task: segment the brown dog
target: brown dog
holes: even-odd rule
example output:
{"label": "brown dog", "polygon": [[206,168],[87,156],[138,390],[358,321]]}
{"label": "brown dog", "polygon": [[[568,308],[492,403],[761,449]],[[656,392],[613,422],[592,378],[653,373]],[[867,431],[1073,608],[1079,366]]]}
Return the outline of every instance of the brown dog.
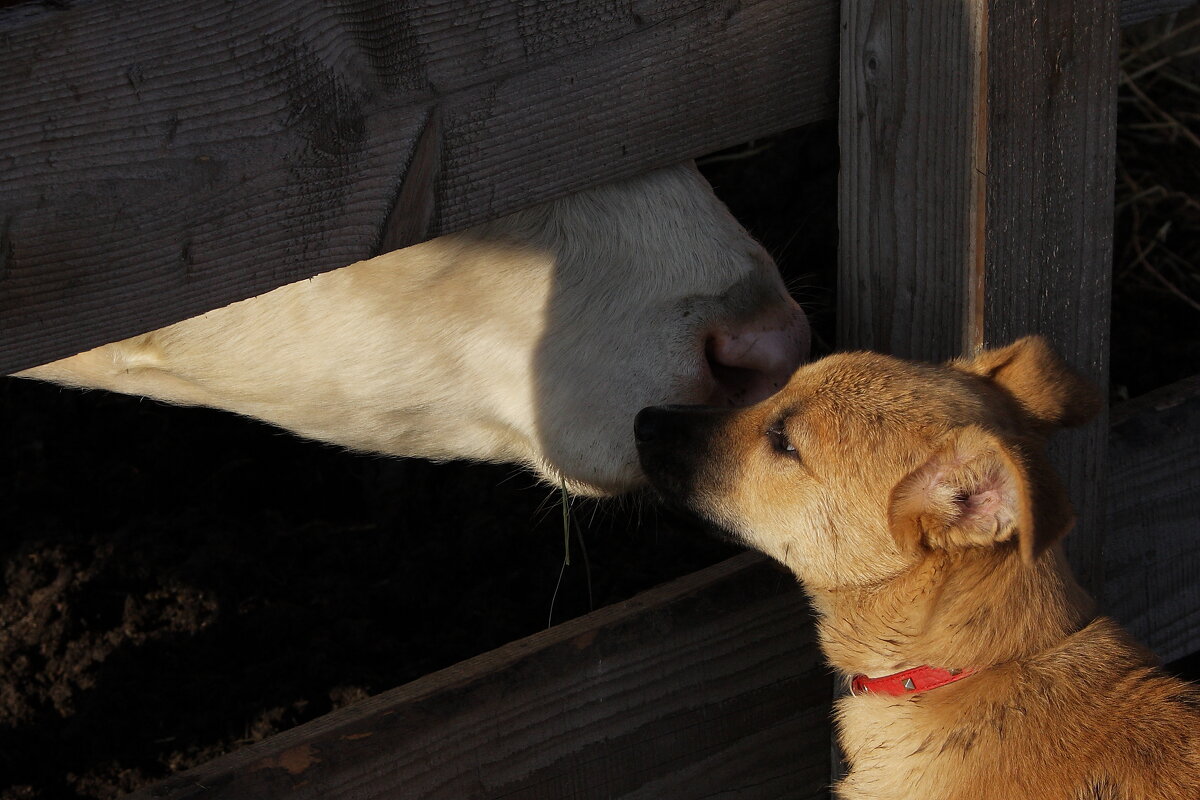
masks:
{"label": "brown dog", "polygon": [[1044,439],[1057,427],[1081,424],[1094,416],[1098,396],[1038,337],[938,367],[863,352],[836,355],[800,368],[783,391],[753,407],[731,410],[667,407],[643,410],[636,428],[642,467],[658,490],[795,571],[813,601],[825,656],[854,688],[836,707],[840,740],[851,770],[835,791],[843,800],[1197,800],[1200,796],[1200,691],[1155,669],[1152,658],[1109,618],[1095,616],[1092,602],[1075,583],[1057,542],[1074,522],[1071,507],[1044,454]]}

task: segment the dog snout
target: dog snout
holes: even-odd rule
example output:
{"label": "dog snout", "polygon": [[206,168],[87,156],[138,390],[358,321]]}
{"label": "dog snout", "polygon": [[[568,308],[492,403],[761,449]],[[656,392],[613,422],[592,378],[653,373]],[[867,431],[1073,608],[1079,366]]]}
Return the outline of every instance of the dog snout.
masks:
{"label": "dog snout", "polygon": [[635,431],[639,461],[643,471],[661,503],[666,507],[684,512],[710,534],[729,541],[739,541],[713,517],[704,497],[719,480],[720,467],[713,457],[720,449],[725,427],[738,410],[700,406],[660,406],[643,409],[635,418]]}
{"label": "dog snout", "polygon": [[713,434],[731,410],[702,406],[658,406],[644,409],[636,415],[634,429],[640,465],[650,482],[666,500],[683,501],[692,493],[697,474],[703,471]]}
{"label": "dog snout", "polygon": [[646,444],[654,442],[662,437],[666,432],[670,424],[670,407],[649,407],[640,411],[635,417],[634,426],[635,441],[639,444]]}
{"label": "dog snout", "polygon": [[704,406],[666,405],[645,408],[635,416],[634,427],[635,439],[639,446],[660,446],[685,444],[689,439],[695,439],[698,427],[721,412],[722,410]]}

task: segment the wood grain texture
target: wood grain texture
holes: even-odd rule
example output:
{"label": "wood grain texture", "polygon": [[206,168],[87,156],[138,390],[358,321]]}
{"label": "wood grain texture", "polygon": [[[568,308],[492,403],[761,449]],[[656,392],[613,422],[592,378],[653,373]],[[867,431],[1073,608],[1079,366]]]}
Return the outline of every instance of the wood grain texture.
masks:
{"label": "wood grain texture", "polygon": [[1120,5],[1120,23],[1122,27],[1135,24],[1168,14],[1184,10],[1196,4],[1196,0],[1123,0]]}
{"label": "wood grain texture", "polygon": [[[986,180],[986,233],[982,280],[986,295],[980,345],[998,345],[1027,333],[1043,333],[1100,388],[1108,386],[1118,37],[1116,1],[1049,0],[1030,4],[995,3],[988,16],[988,118]],[[1068,540],[1068,552],[1084,585],[1097,594],[1102,586],[1107,416],[1082,429],[1058,435],[1050,450],[1075,502],[1078,518],[1076,534]]]}
{"label": "wood grain texture", "polygon": [[1167,662],[1200,651],[1200,431],[1200,375],[1114,408],[1108,463],[1110,535],[1106,538],[1103,606]]}
{"label": "wood grain texture", "polygon": [[[118,0],[84,0],[69,4],[5,4],[0,15],[0,375],[170,323],[375,254],[576,190],[832,115],[836,100],[836,4],[831,0],[651,0],[598,2],[388,4],[378,0],[140,3],[136,13]],[[950,221],[958,177],[945,194],[915,194],[891,227],[894,246],[932,264],[939,281],[899,280],[905,304],[923,304],[914,339],[929,342],[956,326],[958,312],[936,299],[961,279],[944,266],[943,252],[964,233]],[[847,281],[901,345],[905,334],[876,278]],[[941,140],[932,120],[920,140],[897,148],[896,156],[931,153],[934,174],[963,154]],[[929,57],[910,55],[908,68],[943,69],[964,55],[940,45]],[[1124,0],[1129,20],[1173,9],[1180,0]],[[912,23],[919,28],[948,13],[944,4],[914,4]],[[862,179],[890,181],[886,161]],[[904,115],[894,96],[879,101],[896,119]],[[962,88],[946,78],[947,103]],[[909,91],[893,81],[876,89]]]}
{"label": "wood grain texture", "polygon": [[[1117,19],[1115,2],[950,3],[909,4],[900,0],[843,3],[841,129],[843,165],[840,198],[842,234],[838,300],[839,346],[880,349],[911,357],[939,360],[1035,332],[1045,334],[1100,386],[1106,386],[1114,160]],[[1054,454],[1080,510],[1081,525],[1069,548],[1083,581],[1095,590],[1099,575],[1104,419],[1062,438]]]}
{"label": "wood grain texture", "polygon": [[135,798],[391,798],[620,798],[644,800],[731,797],[769,800],[824,797],[829,778],[825,760],[811,758],[829,741],[828,702],[832,684],[816,648],[808,609],[793,578],[754,555],[745,555],[442,671],[254,745],[131,796]]}
{"label": "wood grain texture", "polygon": [[977,87],[979,6],[971,3],[911,3],[904,0],[845,1],[842,5],[839,124],[842,164],[840,176],[840,269],[838,285],[838,346],[875,349],[905,357],[941,360],[961,353],[968,274],[963,268],[971,243],[974,137]]}
{"label": "wood grain texture", "polygon": [[[434,674],[251,746],[131,796],[135,800],[154,798],[370,797],[474,798],[692,798],[720,796],[775,798],[822,798],[831,778],[824,748],[828,741],[831,683],[819,657],[808,610],[790,577],[749,553],[633,598]],[[1114,409],[1109,471],[1110,515],[1103,606],[1164,658],[1173,659],[1200,649],[1200,453],[1200,380],[1199,376]]]}
{"label": "wood grain texture", "polygon": [[0,14],[0,374],[152,329],[308,276],[618,177],[626,176],[828,116],[835,97],[836,7],[828,0],[661,0],[524,3],[386,3],[376,0],[146,3],[86,0],[77,3],[18,6]]}

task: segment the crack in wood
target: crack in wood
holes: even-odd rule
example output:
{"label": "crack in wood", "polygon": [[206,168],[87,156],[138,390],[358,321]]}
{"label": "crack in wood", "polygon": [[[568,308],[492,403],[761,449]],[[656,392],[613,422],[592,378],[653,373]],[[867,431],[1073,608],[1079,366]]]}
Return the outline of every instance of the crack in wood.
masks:
{"label": "crack in wood", "polygon": [[433,104],[428,110],[388,213],[381,226],[373,255],[387,253],[428,239],[437,213],[437,192],[441,169],[443,132],[441,107]]}

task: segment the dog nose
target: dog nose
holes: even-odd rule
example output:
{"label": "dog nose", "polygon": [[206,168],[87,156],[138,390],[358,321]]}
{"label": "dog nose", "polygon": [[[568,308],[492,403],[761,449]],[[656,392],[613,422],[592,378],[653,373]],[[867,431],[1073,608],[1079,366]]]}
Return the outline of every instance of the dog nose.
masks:
{"label": "dog nose", "polygon": [[667,412],[662,408],[658,407],[643,408],[636,416],[634,426],[635,439],[639,443],[648,443],[657,439],[661,434],[661,426]]}
{"label": "dog nose", "polygon": [[810,334],[807,318],[799,306],[792,302],[786,310],[766,318],[752,319],[743,324],[724,327],[710,334],[705,343],[705,356],[715,384],[710,402],[715,405],[750,405],[773,394],[781,388],[807,356],[810,344]]}
{"label": "dog nose", "polygon": [[649,445],[654,444],[660,447],[666,445],[679,444],[703,434],[703,431],[720,420],[727,411],[708,406],[674,405],[664,405],[645,408],[635,415],[634,426],[635,441],[640,445]]}

